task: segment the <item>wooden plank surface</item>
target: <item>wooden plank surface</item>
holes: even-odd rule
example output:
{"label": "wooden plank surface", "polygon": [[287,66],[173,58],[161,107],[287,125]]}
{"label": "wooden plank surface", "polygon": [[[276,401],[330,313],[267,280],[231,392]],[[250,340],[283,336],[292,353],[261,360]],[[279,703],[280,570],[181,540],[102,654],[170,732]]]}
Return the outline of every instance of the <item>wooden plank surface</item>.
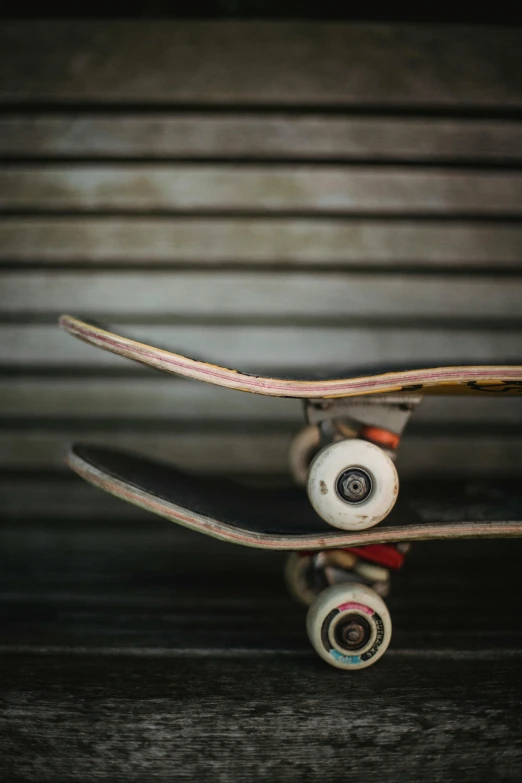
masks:
{"label": "wooden plank surface", "polygon": [[[238,657],[250,652],[277,657],[293,652],[319,675],[331,677],[340,684],[374,677],[394,659],[423,658],[458,660],[458,653],[488,657],[496,651],[501,661],[503,650],[519,658],[522,635],[517,614],[521,599],[516,587],[520,540],[482,540],[419,543],[413,547],[402,571],[395,573],[389,603],[394,622],[394,639],[385,658],[362,677],[340,674],[314,657],[303,630],[304,612],[287,597],[282,572],[285,557],[281,553],[258,551],[217,541],[151,516],[125,520],[93,519],[80,525],[50,520],[4,523],[0,531],[2,547],[1,611],[4,630],[1,646],[2,655],[19,645],[38,653],[57,646],[79,654],[100,651],[157,657],[181,659],[192,650],[223,658]],[[440,580],[440,558],[446,563],[445,579]],[[486,569],[495,578],[483,579]],[[299,669],[298,660],[288,661]],[[43,611],[46,604],[54,611]]]}
{"label": "wooden plank surface", "polygon": [[154,164],[71,164],[0,166],[0,208],[9,210],[58,211],[139,211],[264,212],[293,213],[300,212],[354,214],[434,214],[520,215],[522,211],[522,175],[516,171],[428,170],[364,168],[344,166],[325,167],[296,164],[289,166]]}
{"label": "wooden plank surface", "polygon": [[152,217],[112,218],[108,217],[24,218],[9,216],[0,221],[0,262],[9,263],[115,264],[120,265],[138,264],[148,268],[155,264],[183,263],[205,267],[217,264],[301,265],[336,266],[362,265],[370,267],[381,266],[490,268],[500,266],[520,268],[522,261],[522,228],[516,224],[491,224],[467,221],[433,223],[403,219],[395,221],[361,219],[339,220],[317,217],[309,219],[225,218]]}
{"label": "wooden plank surface", "polygon": [[[520,655],[466,655],[456,661],[435,655],[392,658],[384,670],[362,680],[339,683],[335,676],[318,670],[308,657],[251,653],[237,657],[215,654],[174,657],[111,655],[66,655],[60,650],[46,654],[17,653],[3,657],[3,683],[10,697],[1,710],[2,756],[0,767],[7,779],[36,781],[56,779],[67,769],[69,781],[113,780],[116,775],[128,781],[167,780],[173,773],[178,781],[190,781],[210,775],[219,783],[265,781],[267,773],[288,781],[342,780],[347,774],[374,783],[382,779],[382,769],[403,781],[437,781],[457,773],[460,781],[488,782],[490,764],[501,780],[515,782],[522,769],[519,735],[522,730],[518,690],[512,691]],[[38,742],[22,743],[20,736],[27,731],[38,735]],[[372,738],[372,753],[368,753],[368,736]],[[393,707],[385,696],[393,693]]]}
{"label": "wooden plank surface", "polygon": [[85,525],[45,522],[1,526],[0,613],[2,619],[0,726],[0,772],[5,780],[43,781],[66,776],[72,781],[125,779],[192,780],[210,776],[218,782],[266,780],[267,774],[284,780],[339,781],[350,775],[370,781],[382,781],[382,770],[404,781],[437,781],[457,776],[461,781],[490,781],[492,767],[500,780],[518,781],[522,768],[520,689],[516,675],[522,653],[518,581],[519,541],[435,542],[414,547],[402,573],[396,574],[389,604],[394,624],[393,642],[384,660],[357,677],[336,671],[319,660],[309,648],[304,631],[304,613],[287,599],[281,575],[283,559],[276,553],[253,552],[173,529],[168,525],[98,521]]}
{"label": "wooden plank surface", "polygon": [[521,160],[522,155],[522,123],[508,120],[449,119],[380,116],[376,117],[338,116],[318,113],[300,114],[273,113],[269,114],[202,112],[198,113],[94,114],[84,111],[81,115],[58,113],[8,114],[0,117],[0,156],[32,158],[134,158],[169,159],[173,158],[310,159],[409,161],[463,161],[500,162]]}
{"label": "wooden plank surface", "polygon": [[[296,400],[241,393],[203,383],[153,373],[132,377],[99,377],[94,373],[87,378],[69,377],[41,377],[32,375],[30,371],[17,377],[0,377],[0,408],[2,419],[39,419],[72,420],[107,419],[172,420],[198,423],[202,421],[286,422],[298,427],[304,421],[301,402]],[[500,423],[518,425],[522,422],[522,395],[499,399],[497,395],[470,397],[426,397],[415,412],[414,422],[484,424]]]}
{"label": "wooden plank surface", "polygon": [[93,274],[92,271],[4,272],[0,271],[0,306],[5,314],[57,315],[64,310],[114,318],[126,314],[152,321],[169,316],[176,319],[201,317],[263,319],[278,318],[288,322],[295,318],[308,321],[341,319],[347,322],[356,318],[394,318],[398,320],[436,318],[462,320],[468,318],[522,320],[522,279],[519,275],[501,276],[487,274],[471,278],[467,275],[453,276],[449,284],[447,275],[330,273],[220,272],[180,272],[124,271]]}
{"label": "wooden plank surface", "polygon": [[[99,492],[71,473],[71,472],[46,471],[42,474],[27,472],[23,474],[4,471],[0,476],[0,504],[4,526],[8,520],[28,526],[30,520],[42,520],[47,523],[61,521],[67,525],[94,520],[124,520],[128,524],[136,519],[154,526],[159,518],[154,519],[138,508],[125,503],[105,493]],[[286,485],[288,481],[280,481]],[[269,480],[274,484],[274,479]]]}
{"label": "wooden plank surface", "polygon": [[[225,366],[255,372],[280,371],[283,375],[299,371],[310,373],[335,371],[380,365],[406,366],[456,361],[470,364],[499,363],[520,363],[522,348],[518,328],[493,329],[488,325],[481,329],[476,325],[460,327],[424,324],[397,326],[378,324],[374,326],[321,326],[291,325],[287,326],[187,325],[167,326],[141,324],[137,326],[116,322],[113,329],[140,341],[180,352],[193,358],[210,359]],[[23,324],[0,325],[0,363],[27,369],[28,364],[51,368],[94,368],[137,369],[128,360],[73,339],[54,324]]]}
{"label": "wooden plank surface", "polygon": [[516,28],[448,26],[365,24],[338,22],[205,21],[167,20],[81,20],[75,21],[9,21],[2,25],[0,44],[3,62],[0,72],[0,98],[12,104],[28,101],[66,103],[82,101],[106,103],[241,105],[392,106],[471,108],[521,107],[522,99],[519,77],[521,65],[520,31]]}

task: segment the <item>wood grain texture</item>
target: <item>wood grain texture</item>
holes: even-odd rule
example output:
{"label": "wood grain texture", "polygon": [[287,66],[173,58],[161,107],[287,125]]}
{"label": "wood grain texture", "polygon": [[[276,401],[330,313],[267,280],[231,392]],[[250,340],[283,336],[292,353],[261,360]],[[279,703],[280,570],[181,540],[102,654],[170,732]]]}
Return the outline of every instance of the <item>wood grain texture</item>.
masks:
{"label": "wood grain texture", "polygon": [[0,271],[1,308],[5,314],[58,314],[66,307],[69,312],[86,312],[95,317],[113,317],[129,314],[153,321],[159,318],[207,318],[278,319],[288,323],[294,319],[327,322],[339,319],[349,323],[355,319],[394,319],[401,321],[433,318],[463,320],[471,318],[483,321],[499,319],[506,321],[521,318],[522,277],[487,274],[471,278],[465,274],[453,276],[450,283],[446,275],[333,273],[282,273],[254,271],[244,272],[183,272],[119,271],[94,274],[90,271],[4,272]]}
{"label": "wood grain texture", "polygon": [[[406,782],[437,781],[457,775],[461,781],[490,781],[492,764],[499,778],[516,783],[522,770],[520,692],[516,676],[521,654],[519,572],[520,542],[436,542],[415,546],[402,573],[396,574],[389,603],[395,624],[392,645],[383,661],[360,676],[346,676],[321,663],[307,646],[303,612],[285,596],[280,555],[231,547],[175,529],[160,520],[153,526],[135,523],[56,524],[50,520],[0,528],[2,650],[0,724],[0,771],[6,780],[43,781],[67,777],[72,781],[125,779],[130,781],[207,778],[227,782],[277,779],[341,782],[348,774],[371,782],[382,780],[382,769]],[[440,562],[445,564],[445,578],[440,580]]]}
{"label": "wood grain texture", "polygon": [[502,266],[520,269],[522,254],[522,228],[516,224],[489,224],[467,221],[431,223],[404,219],[397,221],[351,219],[344,222],[316,216],[312,219],[292,219],[246,218],[196,219],[176,217],[154,218],[141,216],[130,219],[80,217],[62,218],[21,218],[6,216],[0,223],[0,261],[6,263],[60,263],[73,266],[84,263],[100,266],[106,264],[150,266],[157,264],[183,263],[204,268],[217,264],[274,265],[335,265],[343,267],[360,264],[368,267],[381,266],[491,268]]}
{"label": "wood grain texture", "polygon": [[446,26],[352,24],[340,22],[221,22],[142,20],[66,21],[8,22],[2,26],[0,45],[2,56],[0,96],[6,102],[98,102],[164,104],[332,105],[353,106],[521,107],[522,95],[518,76],[521,68],[520,33],[518,29]]}
{"label": "wood grain texture", "polygon": [[320,113],[291,115],[283,113],[259,114],[246,113],[222,114],[214,112],[171,114],[162,113],[101,115],[84,111],[78,116],[56,112],[25,115],[9,114],[0,117],[0,155],[33,158],[140,158],[202,158],[215,159],[233,157],[244,159],[329,159],[429,161],[516,161],[522,157],[522,124],[516,121],[498,120],[379,117],[335,116]]}
{"label": "wood grain texture", "polygon": [[[9,677],[9,703],[2,708],[2,767],[6,778],[36,781],[55,779],[67,768],[69,780],[110,780],[119,775],[129,781],[166,780],[173,774],[182,782],[211,775],[215,781],[263,781],[269,775],[290,781],[330,779],[339,783],[348,773],[371,782],[382,780],[382,766],[404,781],[437,781],[456,772],[461,781],[488,781],[485,767],[492,765],[504,781],[516,781],[521,769],[519,694],[512,684],[518,658],[438,660],[436,656],[392,660],[372,678],[341,683],[319,669],[314,660],[251,654],[239,659],[212,655],[169,660],[121,656],[69,656],[58,653],[45,656],[22,654],[4,657],[4,678]],[[37,731],[39,740],[22,753],[19,737],[23,731]],[[372,736],[372,752],[367,754],[368,736]]]}
{"label": "wood grain texture", "polygon": [[64,210],[85,212],[101,210],[138,212],[158,210],[216,212],[299,212],[357,214],[373,213],[398,215],[405,213],[441,215],[455,214],[500,215],[522,215],[522,175],[515,171],[423,170],[346,167],[313,167],[302,164],[282,166],[157,164],[72,164],[0,166],[0,209],[49,212]]}

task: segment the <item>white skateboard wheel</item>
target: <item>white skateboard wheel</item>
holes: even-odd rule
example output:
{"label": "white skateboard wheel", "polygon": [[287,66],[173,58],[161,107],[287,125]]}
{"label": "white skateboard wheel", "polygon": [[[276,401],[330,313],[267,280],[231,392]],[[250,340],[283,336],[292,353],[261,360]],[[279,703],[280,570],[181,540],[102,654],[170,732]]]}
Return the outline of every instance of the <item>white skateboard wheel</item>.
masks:
{"label": "white skateboard wheel", "polygon": [[309,607],[307,618],[307,630],[309,638],[316,652],[328,663],[337,668],[349,670],[362,669],[374,664],[385,652],[391,640],[392,627],[390,615],[384,602],[372,589],[360,584],[345,584],[332,585],[322,592]]}
{"label": "white skateboard wheel", "polygon": [[356,531],[372,527],[386,517],[396,502],[398,491],[398,475],[394,464],[388,455],[379,447],[371,443],[357,439],[339,441],[324,448],[319,452],[311,463],[308,475],[307,488],[309,499],[316,512],[327,522],[337,528]]}
{"label": "white skateboard wheel", "polygon": [[296,434],[291,443],[289,451],[289,465],[291,474],[295,482],[302,486],[306,485],[309,467],[312,460],[320,447],[321,438],[319,427],[315,425],[310,425],[303,428]]}
{"label": "white skateboard wheel", "polygon": [[308,608],[327,583],[319,568],[314,566],[315,555],[293,552],[288,556],[285,567],[284,574],[287,587],[289,593],[293,599]]}

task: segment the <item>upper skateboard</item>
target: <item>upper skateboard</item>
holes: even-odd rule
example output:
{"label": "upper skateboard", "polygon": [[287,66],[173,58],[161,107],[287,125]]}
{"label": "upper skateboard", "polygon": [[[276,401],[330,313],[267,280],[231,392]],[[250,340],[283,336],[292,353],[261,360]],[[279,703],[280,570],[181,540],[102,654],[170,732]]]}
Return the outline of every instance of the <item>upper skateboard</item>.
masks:
{"label": "upper skateboard", "polygon": [[343,377],[334,377],[320,380],[264,377],[189,358],[185,356],[136,341],[103,328],[68,315],[62,315],[60,325],[69,333],[92,345],[166,372],[238,390],[264,395],[310,399],[331,398],[397,392],[420,392],[424,394],[440,393],[457,394],[463,393],[482,394],[500,393],[501,395],[522,393],[522,366],[512,365],[480,365],[439,366],[420,369],[411,369]]}

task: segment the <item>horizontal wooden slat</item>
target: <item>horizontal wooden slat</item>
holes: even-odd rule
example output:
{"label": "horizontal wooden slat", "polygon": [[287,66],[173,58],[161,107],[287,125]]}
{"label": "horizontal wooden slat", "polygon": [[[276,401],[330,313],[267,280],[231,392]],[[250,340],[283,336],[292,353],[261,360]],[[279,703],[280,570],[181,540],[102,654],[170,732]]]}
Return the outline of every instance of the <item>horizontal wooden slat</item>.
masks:
{"label": "horizontal wooden slat", "polygon": [[[4,419],[41,419],[121,420],[198,422],[204,421],[245,422],[268,421],[298,427],[304,423],[301,401],[241,393],[209,385],[150,373],[145,379],[111,378],[42,378],[27,376],[19,378],[0,378],[0,416]],[[515,426],[522,424],[522,397],[504,397],[492,394],[492,397],[427,397],[415,412],[411,426],[422,423],[468,424],[511,423]]]}
{"label": "horizontal wooden slat", "polygon": [[217,473],[283,473],[287,471],[287,453],[291,436],[289,432],[270,434],[259,434],[216,432],[207,432],[139,434],[126,430],[107,433],[102,430],[97,432],[90,428],[91,432],[84,430],[55,432],[51,431],[0,431],[0,466],[4,469],[43,469],[48,470],[64,468],[64,460],[70,441],[94,442],[104,445],[127,448],[160,459],[176,461],[189,470]]}
{"label": "horizontal wooden slat", "polygon": [[365,168],[345,166],[309,166],[302,164],[289,166],[154,164],[137,163],[114,165],[79,164],[0,166],[0,207],[4,209],[51,210],[112,210],[135,211],[159,210],[216,212],[231,211],[303,212],[357,214],[361,213],[472,214],[490,215],[522,213],[522,174],[515,172],[425,170]]}
{"label": "horizontal wooden slat", "polygon": [[310,220],[231,219],[143,218],[129,220],[80,218],[70,219],[31,219],[9,217],[0,222],[0,262],[36,262],[136,264],[166,264],[176,262],[207,264],[226,263],[271,264],[400,265],[433,267],[451,265],[490,268],[492,264],[516,267],[522,266],[522,227],[515,225],[486,225],[468,222],[430,224],[422,221],[389,222],[364,220],[342,221],[317,218]]}
{"label": "horizontal wooden slat", "polygon": [[397,274],[370,275],[351,273],[291,273],[287,274],[214,272],[200,273],[174,272],[167,273],[131,272],[94,274],[90,272],[0,272],[0,305],[4,313],[59,313],[64,307],[70,311],[115,316],[124,313],[154,317],[169,315],[176,317],[276,317],[288,320],[292,317],[342,319],[348,321],[352,318],[430,318],[434,317],[473,318],[522,318],[522,277],[486,276],[477,278]]}
{"label": "horizontal wooden slat", "polygon": [[10,477],[6,479],[0,476],[0,506],[4,523],[10,519],[28,518],[66,520],[78,518],[85,519],[127,519],[131,521],[135,519],[145,520],[145,512],[128,504],[124,504],[106,493],[98,492],[81,480],[61,481],[53,481],[48,478],[33,478],[29,477],[15,481]]}
{"label": "horizontal wooden slat", "polygon": [[22,418],[106,418],[111,419],[126,418],[178,420],[191,419],[197,421],[204,419],[231,421],[270,421],[293,422],[297,425],[304,420],[300,401],[246,394],[204,384],[151,373],[144,379],[99,378],[75,379],[27,377],[19,378],[0,378],[0,416]]}
{"label": "horizontal wooden slat", "polygon": [[340,22],[273,22],[149,20],[123,21],[73,21],[4,22],[0,34],[0,97],[8,101],[98,101],[159,103],[261,104],[370,105],[457,106],[520,106],[521,36],[518,29],[479,27],[351,24]]}
{"label": "horizontal wooden slat", "polygon": [[123,158],[132,156],[154,158],[289,158],[454,161],[482,160],[486,161],[515,160],[522,158],[522,122],[457,119],[453,120],[379,117],[343,117],[326,115],[244,114],[132,114],[121,116],[83,114],[79,116],[63,114],[7,115],[0,118],[0,156],[45,157]]}
{"label": "horizontal wooden slat", "polygon": [[[64,457],[69,443],[80,441],[133,450],[151,457],[174,462],[188,470],[219,474],[288,474],[288,450],[291,438],[291,432],[280,432],[259,434],[200,431],[177,433],[171,431],[153,434],[139,434],[127,429],[109,432],[91,427],[72,431],[0,431],[0,466],[4,469],[59,469],[64,467]],[[520,455],[522,451],[522,436],[491,436],[478,434],[466,437],[445,435],[428,437],[416,435],[406,436],[398,455],[398,469],[402,477],[424,476],[434,472],[442,474],[481,475],[496,471],[518,476]]]}
{"label": "horizontal wooden slat", "polygon": [[[297,327],[180,326],[172,327],[143,325],[136,327],[115,324],[113,328],[143,342],[176,350],[194,358],[212,359],[227,366],[250,371],[260,371],[278,368],[285,374],[307,367],[309,372],[380,364],[409,366],[420,363],[428,365],[442,362],[493,363],[504,362],[521,363],[522,347],[519,330],[501,330],[497,331],[462,328],[381,327],[375,328]],[[138,366],[125,359],[74,339],[54,325],[1,325],[0,330],[0,362],[25,367],[29,364],[44,365],[49,367],[134,368]]]}

